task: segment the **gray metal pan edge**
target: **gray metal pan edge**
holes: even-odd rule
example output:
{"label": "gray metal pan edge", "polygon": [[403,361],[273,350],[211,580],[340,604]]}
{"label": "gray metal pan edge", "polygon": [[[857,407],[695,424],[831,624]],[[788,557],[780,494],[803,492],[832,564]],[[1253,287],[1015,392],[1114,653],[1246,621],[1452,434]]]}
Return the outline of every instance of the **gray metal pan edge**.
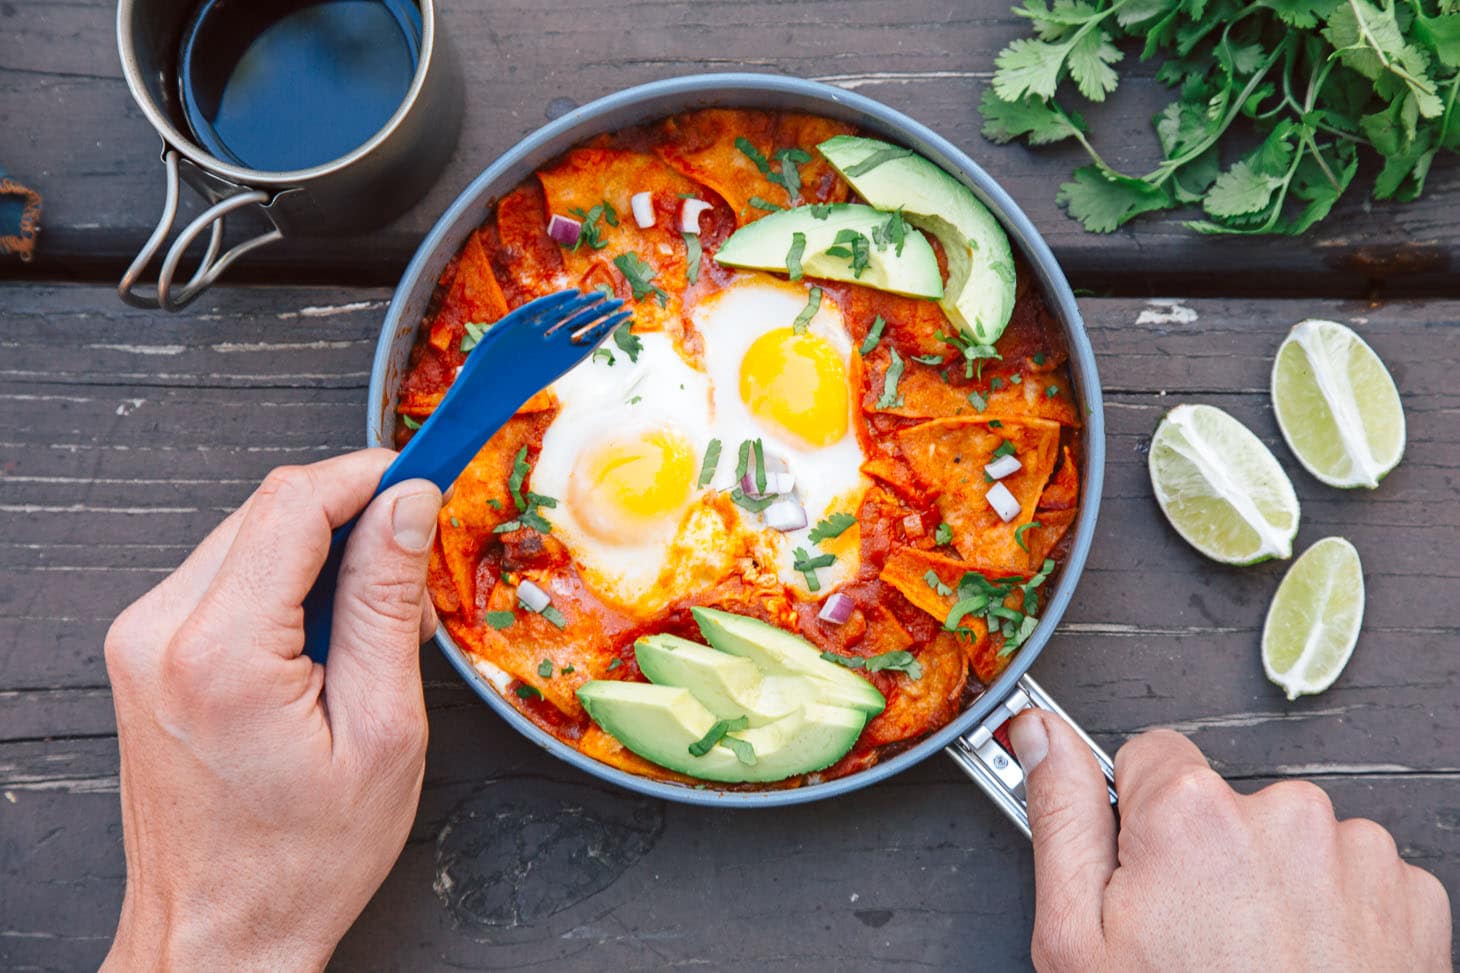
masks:
{"label": "gray metal pan edge", "polygon": [[434,637],[449,662],[488,704],[516,730],[554,756],[594,776],[644,794],[682,803],[740,808],[789,805],[838,796],[885,779],[937,753],[990,714],[1012,692],[1048,642],[1070,602],[1089,553],[1102,491],[1105,454],[1104,414],[1095,358],[1069,283],[1046,243],[1013,199],[966,154],[926,126],[867,97],[819,83],[775,75],[724,72],[667,79],[624,90],[575,109],[522,140],[478,175],[439,219],[416,252],[393,296],[376,350],[367,405],[366,440],[370,446],[390,445],[396,392],[417,331],[439,276],[470,232],[482,223],[500,196],[549,161],[589,137],[688,110],[715,106],[805,111],[841,120],[921,153],[964,182],[994,213],[1037,276],[1049,307],[1064,329],[1082,414],[1084,454],[1081,504],[1070,551],[1037,629],[992,686],[951,723],[888,761],[839,779],[785,790],[742,792],[653,781],[609,767],[560,742],[523,716],[481,675],[443,627]]}

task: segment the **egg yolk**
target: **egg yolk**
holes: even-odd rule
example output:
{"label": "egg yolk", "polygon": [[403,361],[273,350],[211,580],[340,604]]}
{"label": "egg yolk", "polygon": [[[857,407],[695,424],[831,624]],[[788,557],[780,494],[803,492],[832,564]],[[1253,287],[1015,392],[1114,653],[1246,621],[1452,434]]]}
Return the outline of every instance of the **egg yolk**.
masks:
{"label": "egg yolk", "polygon": [[797,334],[791,327],[767,331],[752,343],[741,362],[740,391],[742,400],[754,416],[813,448],[827,447],[843,438],[849,426],[849,394],[845,364],[836,349],[825,339],[809,332]]}
{"label": "egg yolk", "polygon": [[695,459],[689,443],[678,432],[656,429],[634,438],[612,439],[587,453],[570,483],[570,499],[588,531],[609,540],[637,540],[633,533],[647,524],[676,514],[687,502],[695,475]]}

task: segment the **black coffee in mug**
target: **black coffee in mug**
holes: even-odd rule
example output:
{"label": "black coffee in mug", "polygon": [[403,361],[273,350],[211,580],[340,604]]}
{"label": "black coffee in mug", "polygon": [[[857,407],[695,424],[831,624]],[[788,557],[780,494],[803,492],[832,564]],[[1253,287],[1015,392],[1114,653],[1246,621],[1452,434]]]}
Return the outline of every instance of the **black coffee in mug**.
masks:
{"label": "black coffee in mug", "polygon": [[415,0],[203,0],[182,32],[177,71],[181,107],[191,133],[210,154],[250,169],[277,172],[306,169],[345,156],[380,131],[406,98],[419,64],[423,18]]}

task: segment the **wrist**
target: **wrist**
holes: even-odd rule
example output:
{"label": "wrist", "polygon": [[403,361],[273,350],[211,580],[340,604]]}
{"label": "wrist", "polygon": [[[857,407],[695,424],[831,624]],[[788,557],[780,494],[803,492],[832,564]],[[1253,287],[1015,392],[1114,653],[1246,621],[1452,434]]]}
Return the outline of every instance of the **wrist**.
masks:
{"label": "wrist", "polygon": [[280,931],[277,923],[239,921],[216,903],[197,902],[190,908],[181,909],[138,903],[129,889],[111,949],[102,967],[103,973],[211,969],[312,972],[324,969],[333,951],[333,943],[322,945]]}

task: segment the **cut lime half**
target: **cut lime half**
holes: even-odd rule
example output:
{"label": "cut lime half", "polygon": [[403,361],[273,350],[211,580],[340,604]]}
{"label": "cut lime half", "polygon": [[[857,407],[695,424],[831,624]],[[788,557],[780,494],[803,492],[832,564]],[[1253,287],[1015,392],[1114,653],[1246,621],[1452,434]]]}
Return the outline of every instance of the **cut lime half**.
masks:
{"label": "cut lime half", "polygon": [[1328,537],[1314,544],[1295,561],[1282,580],[1270,606],[1263,630],[1261,649],[1265,672],[1270,680],[1284,690],[1291,701],[1299,695],[1320,693],[1330,687],[1345,667],[1355,647],[1361,628],[1365,596],[1361,563],[1357,550],[1343,537]]}
{"label": "cut lime half", "polygon": [[1271,393],[1278,424],[1291,450],[1305,468],[1324,484],[1340,488],[1373,487],[1402,459],[1407,434],[1404,413],[1395,383],[1378,355],[1353,330],[1337,322],[1311,319],[1296,324],[1279,348],[1271,375]]}
{"label": "cut lime half", "polygon": [[1181,405],[1171,410],[1158,424],[1149,452],[1149,469],[1155,495],[1164,515],[1181,536],[1200,552],[1224,564],[1250,564],[1273,557],[1290,558],[1301,511],[1293,487],[1276,459],[1259,438],[1228,413],[1209,405]]}

